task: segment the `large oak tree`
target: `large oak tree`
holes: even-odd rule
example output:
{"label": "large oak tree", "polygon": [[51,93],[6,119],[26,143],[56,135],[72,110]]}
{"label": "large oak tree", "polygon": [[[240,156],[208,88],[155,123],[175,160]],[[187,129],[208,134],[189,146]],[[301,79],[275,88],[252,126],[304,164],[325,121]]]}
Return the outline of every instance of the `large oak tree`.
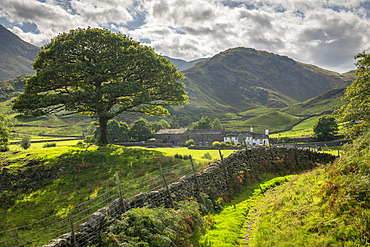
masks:
{"label": "large oak tree", "polygon": [[24,116],[30,118],[56,113],[87,115],[98,120],[101,132],[98,144],[108,144],[107,131],[107,124],[109,120],[124,112],[138,112],[150,115],[166,115],[170,113],[162,106],[169,105],[177,105],[186,103],[187,98],[183,83],[178,81],[184,77],[176,67],[163,57],[154,53],[153,49],[143,45],[120,33],[112,33],[105,29],[90,28],[84,29],[79,28],[59,35],[51,40],[51,42],[42,47],[33,64],[36,73],[29,78],[25,80],[26,84],[24,92],[14,101],[13,108]]}

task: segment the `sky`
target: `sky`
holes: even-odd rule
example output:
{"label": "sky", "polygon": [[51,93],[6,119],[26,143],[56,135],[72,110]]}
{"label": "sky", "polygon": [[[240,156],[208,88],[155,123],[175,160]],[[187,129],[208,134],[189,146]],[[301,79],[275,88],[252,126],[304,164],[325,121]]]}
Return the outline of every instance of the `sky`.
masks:
{"label": "sky", "polygon": [[40,46],[50,42],[51,38],[75,28],[98,27],[128,35],[134,39],[154,48],[156,53],[188,61],[205,57],[210,57],[230,48],[239,47],[252,48],[290,57],[297,61],[314,65],[337,72],[343,73],[356,68],[354,56],[361,51],[370,52],[370,1],[356,0],[242,0],[238,1],[220,0],[0,0],[0,24],[27,42]]}

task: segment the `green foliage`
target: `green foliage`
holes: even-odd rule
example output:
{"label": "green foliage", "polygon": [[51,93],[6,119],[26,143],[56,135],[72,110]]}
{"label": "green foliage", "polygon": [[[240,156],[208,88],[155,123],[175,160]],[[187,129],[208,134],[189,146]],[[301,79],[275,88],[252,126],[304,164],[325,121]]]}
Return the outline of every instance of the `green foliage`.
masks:
{"label": "green foliage", "polygon": [[194,123],[192,127],[190,128],[193,129],[212,129],[211,120],[208,116],[202,116],[202,117],[198,122]]}
{"label": "green foliage", "polygon": [[47,143],[43,145],[43,148],[54,147],[58,146],[55,144],[57,143]]}
{"label": "green foliage", "polygon": [[206,152],[202,157],[202,159],[205,159],[212,160],[212,157],[209,152]]}
{"label": "green foliage", "polygon": [[154,133],[153,133],[147,120],[143,119],[140,119],[136,121],[130,126],[129,133],[130,140],[135,141],[144,141],[154,137]]}
{"label": "green foliage", "polygon": [[[108,139],[110,143],[116,144],[129,141],[130,137],[129,136],[129,127],[126,122],[118,122],[118,121],[114,119],[109,121],[108,122],[107,130],[108,132]],[[100,135],[100,127],[98,127],[93,131],[94,136],[94,140],[98,140]],[[96,141],[91,140],[94,142]]]}
{"label": "green foliage", "polygon": [[355,217],[360,217],[356,220],[358,225],[354,230],[353,234],[345,236],[348,240],[353,240],[359,236],[362,236],[358,241],[363,244],[370,243],[370,156],[370,132],[367,132],[355,139],[352,145],[346,146],[345,153],[332,165],[328,167],[326,171],[327,175],[327,180],[321,189],[321,193],[324,200],[328,202],[327,207],[324,211],[328,211],[337,216],[348,217],[348,221]]}
{"label": "green foliage", "polygon": [[31,137],[28,135],[23,135],[21,140],[20,142],[20,146],[24,149],[28,149],[31,145]]}
{"label": "green foliage", "polygon": [[97,142],[96,141],[96,137],[95,139],[94,135],[86,135],[85,139],[84,140],[85,143],[90,144]]}
{"label": "green foliage", "polygon": [[185,144],[186,146],[190,146],[195,145],[195,141],[192,139],[190,139],[186,141]]}
{"label": "green foliage", "polygon": [[366,132],[370,127],[370,99],[369,95],[370,87],[370,54],[367,54],[364,52],[358,54],[355,58],[359,59],[356,64],[357,68],[356,73],[357,79],[346,89],[344,98],[342,98],[350,103],[341,107],[336,113],[340,116],[340,120],[345,122],[350,121],[356,123],[349,127],[348,134],[350,137],[354,138]]}
{"label": "green foliage", "polygon": [[142,246],[153,247],[188,246],[192,243],[191,238],[194,232],[199,231],[203,226],[203,220],[200,213],[198,204],[195,202],[181,202],[176,205],[176,209],[160,208],[139,208],[133,209],[121,215],[121,219],[112,219],[114,224],[109,227],[103,238],[102,245],[117,246]]}
{"label": "green foliage", "polygon": [[158,132],[161,129],[170,129],[171,127],[170,123],[169,123],[165,120],[163,119],[159,121],[151,121],[148,123],[150,127],[153,132],[154,133]]}
{"label": "green foliage", "polygon": [[222,127],[219,119],[217,118],[215,118],[213,122],[211,124],[211,128],[214,129],[222,129]]}
{"label": "green foliage", "polygon": [[25,80],[26,84],[24,92],[14,100],[13,109],[21,113],[26,117],[34,117],[46,115],[56,112],[64,111],[75,114],[86,115],[98,120],[101,132],[98,142],[103,145],[108,144],[107,129],[107,121],[127,111],[142,113],[149,115],[168,115],[168,110],[162,106],[184,104],[187,98],[183,83],[177,81],[184,77],[168,60],[157,54],[150,47],[141,45],[137,42],[119,33],[112,33],[105,29],[90,28],[84,29],[79,28],[66,33],[60,34],[42,48],[33,64],[36,74]]}
{"label": "green foliage", "polygon": [[330,116],[321,116],[315,124],[313,129],[314,135],[317,140],[324,141],[332,140],[338,132],[338,125],[336,122],[335,118],[334,118]]}
{"label": "green foliage", "polygon": [[9,122],[5,115],[4,115],[0,113],[0,149],[2,150],[6,150],[8,145],[9,145],[10,130],[9,126]]}
{"label": "green foliage", "polygon": [[218,147],[222,146],[221,145],[221,142],[217,141],[215,141],[214,143],[213,141],[213,146]]}

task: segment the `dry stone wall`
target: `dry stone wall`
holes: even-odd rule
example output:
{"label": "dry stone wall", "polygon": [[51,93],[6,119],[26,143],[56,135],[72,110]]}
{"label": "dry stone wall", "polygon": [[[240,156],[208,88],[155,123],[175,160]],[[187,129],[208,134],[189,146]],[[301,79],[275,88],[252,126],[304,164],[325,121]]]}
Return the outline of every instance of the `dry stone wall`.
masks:
{"label": "dry stone wall", "polygon": [[[216,162],[212,164],[205,170],[193,175],[180,178],[177,182],[173,183],[168,186],[171,193],[172,201],[178,201],[185,200],[195,196],[199,193],[197,185],[198,183],[200,192],[211,192],[220,195],[227,193],[234,174],[251,170],[259,170],[263,172],[277,172],[284,166],[292,170],[307,169],[315,163],[326,163],[334,161],[335,157],[329,154],[319,153],[301,149],[271,148],[253,148],[251,149],[238,151],[233,153],[225,159]],[[170,206],[171,201],[167,192],[164,188],[157,191],[138,194],[121,202],[118,198],[112,201],[109,206],[99,210],[89,217],[88,221],[80,225],[75,237],[78,246],[82,246],[89,241],[93,242],[99,240],[99,234],[105,230],[107,226],[105,216],[117,217],[124,212],[133,208],[149,206],[149,207]],[[52,241],[46,247],[58,247],[73,246],[71,234],[67,233]]]}

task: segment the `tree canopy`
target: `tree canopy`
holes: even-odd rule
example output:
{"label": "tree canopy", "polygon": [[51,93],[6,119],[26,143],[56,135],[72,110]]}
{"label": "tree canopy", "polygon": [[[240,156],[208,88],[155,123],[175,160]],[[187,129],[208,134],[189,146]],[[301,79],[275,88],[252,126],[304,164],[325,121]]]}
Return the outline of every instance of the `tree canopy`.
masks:
{"label": "tree canopy", "polygon": [[321,141],[326,141],[334,139],[335,134],[337,134],[338,130],[338,126],[334,118],[330,116],[321,116],[315,124],[313,130],[315,138]]}
{"label": "tree canopy", "polygon": [[10,133],[9,122],[5,115],[0,113],[0,151],[2,150],[6,150],[9,144],[9,139]]}
{"label": "tree canopy", "polygon": [[351,85],[347,87],[343,99],[349,102],[340,108],[336,113],[340,118],[341,121],[345,122],[347,121],[352,123],[348,133],[350,137],[355,137],[365,132],[369,129],[370,125],[370,54],[365,54],[367,53],[363,52],[355,56],[356,59],[360,59],[356,62],[357,68],[356,72],[357,78]]}
{"label": "tree canopy", "polygon": [[178,81],[184,77],[170,61],[155,53],[151,47],[144,46],[128,37],[119,33],[113,33],[104,29],[91,28],[83,29],[79,28],[68,33],[60,34],[42,48],[33,64],[36,74],[25,80],[26,85],[23,93],[16,98],[12,108],[27,118],[41,116],[53,113],[87,115],[99,121],[100,133],[98,144],[108,144],[107,129],[107,124],[109,120],[124,112],[137,112],[149,115],[158,115],[165,116],[170,113],[162,106],[184,104],[187,100],[184,84]]}

